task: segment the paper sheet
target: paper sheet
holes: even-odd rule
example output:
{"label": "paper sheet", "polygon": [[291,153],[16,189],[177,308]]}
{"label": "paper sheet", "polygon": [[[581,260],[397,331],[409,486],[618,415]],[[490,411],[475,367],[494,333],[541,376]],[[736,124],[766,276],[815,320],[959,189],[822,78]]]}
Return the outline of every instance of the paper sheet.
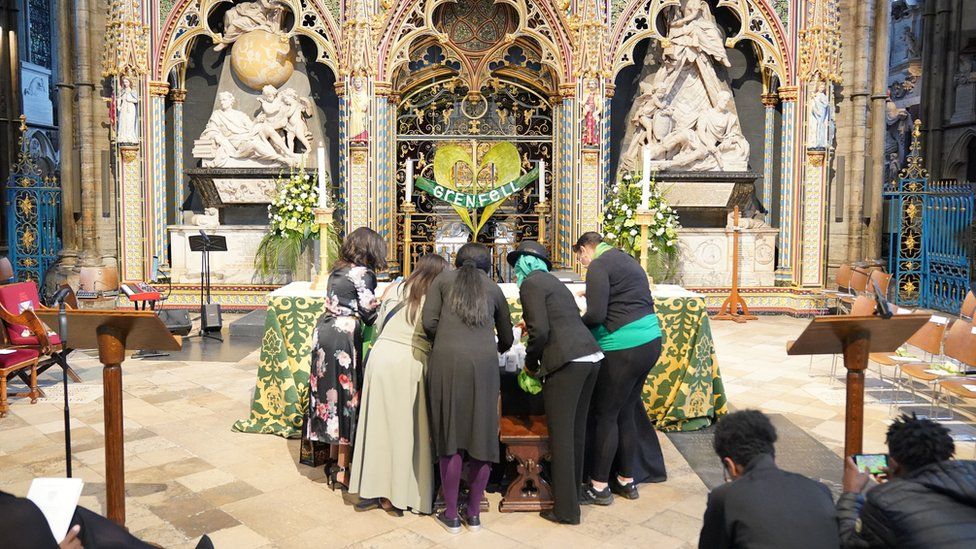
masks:
{"label": "paper sheet", "polygon": [[13,349],[0,349],[0,355],[4,355],[11,354],[15,353],[15,350]]}
{"label": "paper sheet", "polygon": [[27,498],[37,505],[45,517],[48,523],[55,540],[59,542],[64,539],[71,524],[71,520],[75,512],[84,484],[84,480],[77,478],[35,478],[28,491]]}
{"label": "paper sheet", "polygon": [[948,319],[946,317],[938,316],[931,316],[929,321],[936,324],[943,325],[948,323]]}
{"label": "paper sheet", "polygon": [[889,355],[888,358],[896,362],[917,362],[920,360],[915,357],[905,357],[894,355]]}
{"label": "paper sheet", "polygon": [[943,376],[948,374],[950,373],[942,370],[932,369],[927,369],[923,372],[930,374],[939,376]]}
{"label": "paper sheet", "polygon": [[966,389],[973,392],[976,392],[976,385],[970,384],[963,384],[962,386]]}

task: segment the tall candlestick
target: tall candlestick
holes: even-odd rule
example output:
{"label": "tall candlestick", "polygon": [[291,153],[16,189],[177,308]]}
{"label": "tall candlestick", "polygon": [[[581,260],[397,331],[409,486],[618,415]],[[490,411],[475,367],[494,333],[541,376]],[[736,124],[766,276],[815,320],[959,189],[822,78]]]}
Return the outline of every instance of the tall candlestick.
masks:
{"label": "tall candlestick", "polygon": [[318,189],[318,204],[319,208],[328,208],[328,191],[326,179],[326,170],[325,149],[322,142],[320,142],[317,151],[317,163]]}
{"label": "tall candlestick", "polygon": [[543,203],[546,199],[545,180],[545,160],[539,160],[538,191],[539,201]]}
{"label": "tall candlestick", "polygon": [[651,159],[651,151],[649,146],[645,145],[642,149],[642,158],[643,162],[641,178],[641,208],[647,210],[649,206]]}
{"label": "tall candlestick", "polygon": [[414,180],[414,159],[407,159],[406,164],[405,189],[405,202],[412,202],[412,196]]}

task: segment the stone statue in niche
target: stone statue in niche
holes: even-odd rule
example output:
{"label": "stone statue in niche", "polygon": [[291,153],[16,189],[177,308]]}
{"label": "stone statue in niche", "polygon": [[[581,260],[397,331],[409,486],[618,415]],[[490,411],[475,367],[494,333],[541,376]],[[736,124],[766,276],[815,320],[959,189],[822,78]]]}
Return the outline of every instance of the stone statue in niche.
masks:
{"label": "stone statue in niche", "polygon": [[348,131],[350,142],[357,143],[362,143],[369,140],[368,126],[369,98],[367,92],[365,82],[365,78],[361,76],[357,76],[352,78],[352,91],[350,95],[349,106],[349,131]]}
{"label": "stone statue in niche", "polygon": [[829,102],[829,98],[821,85],[814,94],[812,98],[808,116],[808,124],[807,149],[824,150],[829,146],[831,135],[830,127],[832,123],[830,112],[831,108]]}
{"label": "stone statue in niche", "polygon": [[116,114],[117,126],[116,139],[118,143],[138,143],[140,133],[137,124],[137,115],[139,99],[137,92],[133,89],[131,79],[124,76],[121,80],[121,87],[116,98]]}
{"label": "stone statue in niche", "polygon": [[886,142],[886,152],[896,152],[898,156],[899,162],[905,161],[907,145],[906,141],[913,125],[913,120],[910,113],[905,109],[899,107],[890,97],[886,100],[885,109],[886,127],[888,135]]}
{"label": "stone statue in niche", "polygon": [[908,59],[916,59],[921,57],[921,49],[912,26],[909,25],[903,28],[903,37],[906,49]]}
{"label": "stone statue in niche", "polygon": [[202,159],[203,167],[251,167],[274,166],[296,166],[302,158],[288,148],[285,140],[276,130],[272,123],[265,119],[254,121],[245,113],[235,108],[236,100],[230,92],[220,92],[218,95],[219,109],[212,114],[200,138],[194,144],[194,156]]}
{"label": "stone statue in niche", "polygon": [[233,6],[224,14],[224,29],[221,41],[214,47],[215,51],[220,51],[235,41],[241,35],[254,30],[263,30],[274,33],[280,31],[282,23],[282,6],[278,0],[254,0]]}
{"label": "stone statue in niche", "polygon": [[599,141],[599,132],[598,128],[602,110],[600,107],[599,87],[597,79],[589,79],[587,82],[587,94],[582,107],[583,111],[583,125],[582,144],[585,146],[591,146],[598,145]]}
{"label": "stone statue in niche", "polygon": [[890,152],[888,155],[885,170],[885,178],[884,183],[898,182],[899,178],[901,162],[897,152]]}
{"label": "stone statue in niche", "polygon": [[279,91],[274,86],[268,85],[262,89],[262,96],[257,99],[262,108],[255,118],[255,122],[262,123],[267,122],[276,132],[284,131],[285,146],[288,151],[294,151],[295,141],[301,143],[306,152],[312,149],[311,140],[312,134],[305,119],[313,113],[313,106],[311,100],[307,98],[301,98],[294,89],[288,88]]}
{"label": "stone statue in niche", "polygon": [[640,84],[641,94],[636,100],[631,119],[634,129],[633,134],[623,142],[620,170],[636,170],[641,168],[643,147],[650,147],[652,160],[663,169],[694,171],[744,171],[748,169],[749,145],[742,132],[730,87],[725,77],[719,77],[730,64],[725,48],[723,34],[706,3],[702,0],[684,0],[681,5],[671,9],[667,39],[663,44],[663,64]]}

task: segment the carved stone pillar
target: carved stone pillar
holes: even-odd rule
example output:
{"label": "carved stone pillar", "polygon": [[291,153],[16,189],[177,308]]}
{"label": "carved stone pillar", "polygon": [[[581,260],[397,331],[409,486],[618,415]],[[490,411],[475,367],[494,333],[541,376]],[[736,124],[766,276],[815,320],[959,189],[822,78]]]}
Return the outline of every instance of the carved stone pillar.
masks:
{"label": "carved stone pillar", "polygon": [[372,219],[371,211],[375,196],[371,188],[371,156],[372,144],[376,142],[375,105],[371,79],[364,76],[346,77],[343,96],[340,97],[340,107],[344,122],[345,132],[340,131],[340,150],[345,152],[345,159],[340,159],[346,176],[345,187],[345,221],[347,232],[362,226],[369,226]]}
{"label": "carved stone pillar", "polygon": [[825,198],[826,192],[827,150],[807,150],[802,191],[802,202],[801,223],[798,248],[799,254],[800,284],[813,287],[823,285],[823,279],[826,249]]}
{"label": "carved stone pillar", "polygon": [[96,238],[97,233],[96,214],[98,207],[97,195],[100,180],[96,177],[96,162],[94,108],[95,96],[94,76],[91,64],[92,41],[90,40],[91,28],[90,22],[91,2],[87,0],[77,0],[74,4],[74,24],[75,85],[77,93],[78,151],[80,159],[81,207],[81,264],[85,266],[94,266],[100,261]]}
{"label": "carved stone pillar", "polygon": [[174,190],[172,200],[172,204],[177,223],[182,223],[180,218],[183,202],[187,193],[184,178],[184,147],[183,124],[183,107],[186,97],[186,89],[174,89],[169,92],[169,97],[172,103],[173,115],[173,125],[171,129],[173,138],[173,158]]}
{"label": "carved stone pillar", "polygon": [[[572,88],[562,90],[562,102],[555,102],[558,119],[554,134],[554,161],[552,193],[553,231],[553,258],[555,262],[567,265],[573,265],[571,247],[574,235],[578,232],[577,213],[578,197],[574,191],[575,186],[576,162],[575,147],[578,142],[575,132],[575,100]],[[596,230],[592,227],[586,230]]]}
{"label": "carved stone pillar", "polygon": [[71,51],[72,43],[71,35],[74,30],[71,17],[72,2],[65,0],[59,0],[57,4],[58,10],[58,45],[60,53],[58,61],[59,81],[56,85],[58,92],[60,176],[61,190],[62,254],[61,273],[67,276],[77,263],[79,250],[78,227],[74,217],[76,206],[75,198],[78,191],[79,180],[76,168],[75,115],[74,86],[70,84],[74,70],[72,59],[67,53]]}
{"label": "carved stone pillar", "polygon": [[764,198],[768,197],[771,193],[770,188],[773,183],[774,166],[773,163],[774,143],[776,132],[775,123],[776,107],[779,101],[779,96],[775,93],[762,94],[762,102],[765,108],[764,143],[765,158],[763,176],[763,188]]}
{"label": "carved stone pillar", "polygon": [[149,108],[149,133],[146,137],[148,142],[146,147],[150,168],[149,190],[147,200],[147,216],[149,231],[147,238],[149,247],[146,251],[147,259],[157,255],[161,260],[165,260],[168,246],[166,230],[167,224],[166,158],[166,149],[165,99],[169,92],[168,82],[150,81],[149,86],[150,103]]}
{"label": "carved stone pillar", "polygon": [[390,260],[395,259],[395,248],[392,244],[395,240],[397,233],[395,225],[395,218],[397,194],[397,171],[401,167],[397,166],[395,129],[396,107],[395,97],[391,99],[391,90],[388,84],[375,83],[376,139],[372,140],[374,144],[375,188],[376,196],[373,215],[374,228],[390,245]]}
{"label": "carved stone pillar", "polygon": [[140,158],[140,147],[136,145],[122,145],[118,147],[121,167],[119,171],[119,185],[121,192],[119,215],[121,222],[120,248],[121,262],[121,280],[146,280],[147,267],[145,250],[147,245],[144,220],[146,213],[143,207],[147,201],[144,191]]}
{"label": "carved stone pillar", "polygon": [[793,236],[796,226],[796,216],[795,205],[797,201],[795,179],[795,148],[797,128],[796,123],[797,86],[780,86],[778,94],[782,102],[781,133],[780,208],[776,284],[785,286],[792,285],[794,278],[793,264],[794,258],[793,250],[794,240]]}

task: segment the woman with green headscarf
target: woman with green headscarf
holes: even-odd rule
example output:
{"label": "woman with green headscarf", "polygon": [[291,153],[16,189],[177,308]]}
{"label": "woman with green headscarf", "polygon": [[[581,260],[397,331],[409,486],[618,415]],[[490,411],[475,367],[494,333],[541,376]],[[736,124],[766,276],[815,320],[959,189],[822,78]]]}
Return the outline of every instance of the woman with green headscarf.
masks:
{"label": "woman with green headscarf", "polygon": [[543,381],[542,390],[550,438],[554,508],[540,513],[543,518],[557,523],[578,524],[580,520],[578,492],[583,478],[583,461],[588,408],[603,355],[594,337],[583,323],[574,297],[568,288],[549,272],[551,265],[547,249],[536,241],[523,241],[516,250],[508,254],[507,261],[514,267],[528,338],[525,369]]}

